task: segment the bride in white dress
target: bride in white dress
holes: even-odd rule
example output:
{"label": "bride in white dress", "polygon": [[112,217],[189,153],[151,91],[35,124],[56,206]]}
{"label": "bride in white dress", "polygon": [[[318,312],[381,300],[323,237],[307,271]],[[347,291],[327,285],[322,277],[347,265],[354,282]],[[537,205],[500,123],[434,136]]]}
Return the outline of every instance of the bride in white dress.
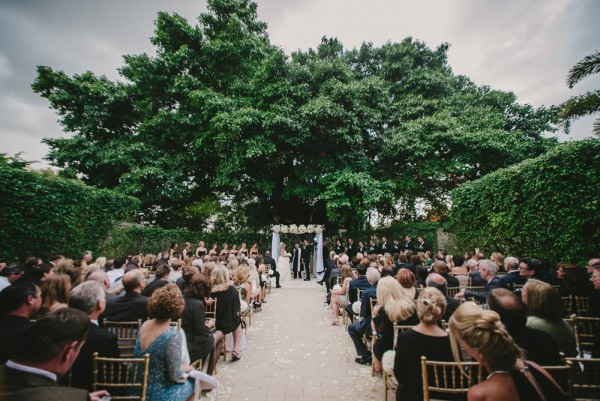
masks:
{"label": "bride in white dress", "polygon": [[290,280],[291,276],[290,258],[291,254],[287,253],[285,249],[286,245],[285,243],[281,242],[279,247],[280,255],[277,262],[277,271],[279,272],[281,281]]}

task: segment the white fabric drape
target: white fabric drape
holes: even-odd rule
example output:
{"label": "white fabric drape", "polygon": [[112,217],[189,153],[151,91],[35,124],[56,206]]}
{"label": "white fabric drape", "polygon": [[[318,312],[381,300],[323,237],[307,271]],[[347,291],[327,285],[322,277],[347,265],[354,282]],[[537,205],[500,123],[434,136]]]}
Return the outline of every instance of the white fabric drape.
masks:
{"label": "white fabric drape", "polygon": [[321,233],[316,234],[317,239],[317,243],[318,243],[316,252],[314,252],[314,258],[313,262],[314,270],[316,277],[320,282],[323,278],[325,271],[323,263],[323,234]]}
{"label": "white fabric drape", "polygon": [[272,236],[271,253],[272,257],[276,262],[280,256],[279,252],[280,240],[280,236],[278,232],[272,231],[273,235]]}

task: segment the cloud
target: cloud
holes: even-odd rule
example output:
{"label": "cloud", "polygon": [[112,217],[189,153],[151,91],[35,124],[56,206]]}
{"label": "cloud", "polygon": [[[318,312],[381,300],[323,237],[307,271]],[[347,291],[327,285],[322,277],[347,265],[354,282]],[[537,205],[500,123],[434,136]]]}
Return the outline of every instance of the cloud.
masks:
{"label": "cloud", "polygon": [[[268,23],[268,32],[272,43],[283,48],[286,53],[317,47],[322,36],[338,37],[346,48],[358,47],[363,42],[373,42],[377,47],[388,41],[398,42],[409,36],[435,47],[444,42],[450,43],[449,62],[455,73],[468,76],[478,84],[514,92],[521,102],[539,106],[559,103],[574,95],[600,87],[600,77],[590,78],[580,83],[570,91],[564,82],[568,69],[586,55],[596,51],[600,34],[600,2],[596,0],[467,0],[449,1],[427,0],[416,1],[398,0],[257,0],[259,18]],[[154,30],[154,23],[158,11],[178,12],[194,25],[200,12],[206,11],[206,2],[183,0],[110,0],[91,2],[68,0],[40,1],[23,0],[0,2],[0,139],[2,152],[25,150],[25,158],[41,159],[48,149],[40,142],[43,137],[65,136],[45,100],[32,93],[30,86],[35,78],[35,65],[47,65],[70,74],[81,73],[87,70],[116,79],[125,54],[153,53],[154,49],[149,40]],[[578,139],[589,136],[593,117],[574,124],[572,138]]]}

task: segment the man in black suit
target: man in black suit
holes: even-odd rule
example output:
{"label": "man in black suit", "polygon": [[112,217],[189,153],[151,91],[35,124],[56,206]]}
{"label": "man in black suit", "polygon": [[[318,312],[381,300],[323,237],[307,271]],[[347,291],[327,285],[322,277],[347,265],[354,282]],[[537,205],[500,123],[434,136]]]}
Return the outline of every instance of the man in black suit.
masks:
{"label": "man in black suit", "polygon": [[7,361],[23,337],[30,324],[30,319],[37,314],[41,306],[42,300],[40,288],[31,282],[19,280],[3,290],[0,295],[0,364]]}
{"label": "man in black suit", "polygon": [[353,239],[349,237],[348,242],[347,250],[346,252],[350,259],[352,259],[357,253],[357,247],[354,243]]}
{"label": "man in black suit", "polygon": [[[102,357],[119,357],[118,340],[116,335],[98,326],[98,318],[104,310],[106,305],[105,296],[103,289],[96,281],[86,281],[75,287],[71,292],[69,300],[69,307],[82,311],[88,315],[90,321],[88,335],[71,370],[71,386],[92,391],[92,386],[93,354],[97,352]],[[63,384],[67,385],[67,379]]]}
{"label": "man in black suit", "polygon": [[447,264],[444,262],[437,259],[434,263],[434,271],[443,277],[446,281],[448,287],[460,287],[459,281],[456,277],[449,275],[449,270]]}
{"label": "man in black suit", "polygon": [[528,278],[521,277],[519,270],[519,266],[520,262],[518,258],[510,256],[504,259],[504,266],[507,272],[507,274],[501,278],[500,283],[500,287],[513,291],[515,285],[524,285]]}
{"label": "man in black suit", "polygon": [[382,255],[386,253],[390,253],[392,251],[387,243],[387,239],[386,237],[382,237],[381,242],[379,245],[378,249],[378,253]]}
{"label": "man in black suit", "polygon": [[103,318],[112,321],[135,321],[139,319],[146,320],[148,316],[147,307],[148,298],[140,294],[145,286],[145,276],[138,268],[125,273],[123,280],[123,284],[125,291],[125,295],[112,302],[107,303]]}
{"label": "man in black suit", "polygon": [[348,294],[348,303],[346,306],[346,311],[351,323],[354,321],[354,313],[352,307],[353,303],[359,300],[358,297],[358,289],[365,290],[371,286],[366,276],[366,272],[368,268],[370,263],[368,259],[363,258],[357,268],[358,277],[350,281],[349,285]]}
{"label": "man in black suit", "polygon": [[486,302],[488,294],[494,289],[500,287],[500,278],[496,276],[497,270],[497,265],[493,262],[487,259],[479,260],[479,271],[481,276],[486,282],[485,286],[483,291],[469,291],[459,292],[455,297],[460,300],[464,298],[474,297],[482,303]]}
{"label": "man in black suit", "polygon": [[396,255],[401,253],[402,251],[399,241],[396,239],[394,239],[393,244],[393,255]]}
{"label": "man in black suit", "polygon": [[147,284],[140,294],[147,297],[151,297],[154,291],[161,288],[169,283],[169,275],[171,271],[167,265],[161,264],[157,266],[155,272],[155,276],[154,280]]}
{"label": "man in black suit", "polygon": [[426,283],[426,287],[433,287],[438,289],[443,294],[447,302],[447,306],[443,318],[447,323],[454,312],[458,307],[461,303],[455,298],[447,296],[447,291],[448,285],[446,279],[438,273],[432,273],[427,276]]}
{"label": "man in black suit", "polygon": [[304,281],[310,281],[310,250],[309,246],[308,241],[307,239],[304,239],[302,250],[302,255],[301,255],[306,275]]}
{"label": "man in black suit", "polygon": [[408,234],[405,238],[404,250],[414,252],[414,246],[412,242],[411,238]]}
{"label": "man in black suit", "polygon": [[302,267],[303,259],[302,254],[302,250],[299,243],[295,243],[295,247],[293,251],[292,260],[292,267],[294,278],[294,279],[299,278],[301,278]]}
{"label": "man in black suit", "polygon": [[518,296],[506,289],[502,288],[498,288],[491,291],[487,298],[487,302],[490,309],[498,313],[502,322],[505,326],[508,332],[518,346],[526,351],[527,359],[535,362],[541,365],[550,366],[563,365],[558,347],[550,335],[540,330],[530,328],[526,327],[527,313],[526,307]]}
{"label": "man in black suit", "polygon": [[361,253],[364,256],[366,256],[366,253],[367,249],[364,245],[363,241],[359,241],[358,244],[357,249],[357,253]]}
{"label": "man in black suit", "polygon": [[69,387],[62,387],[57,384],[57,380],[63,377],[71,367],[85,341],[89,328],[89,319],[84,312],[70,308],[63,308],[42,317],[28,329],[11,359],[4,365],[0,367],[0,401],[18,400],[37,401],[81,401],[98,400],[100,396],[110,395],[104,390],[92,393],[82,389]]}
{"label": "man in black suit", "polygon": [[369,242],[368,253],[372,255],[377,255],[378,251],[378,248],[374,240],[372,238]]}
{"label": "man in black suit", "polygon": [[[275,260],[271,257],[271,253],[270,251],[266,251],[264,256],[263,261],[265,265],[270,265],[270,267],[273,272],[273,277],[275,277],[276,283],[276,288],[281,288],[280,281],[280,273],[276,270],[277,268]],[[268,270],[266,273],[268,274]]]}
{"label": "man in black suit", "polygon": [[425,243],[423,237],[419,236],[418,239],[418,244],[419,242],[418,248],[418,252],[425,252],[431,249],[429,245]]}

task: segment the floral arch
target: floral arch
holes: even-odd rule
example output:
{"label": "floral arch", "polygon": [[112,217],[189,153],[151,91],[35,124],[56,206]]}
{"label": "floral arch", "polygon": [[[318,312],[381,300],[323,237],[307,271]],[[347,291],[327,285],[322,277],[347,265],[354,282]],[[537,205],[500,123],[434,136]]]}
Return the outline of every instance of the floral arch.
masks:
{"label": "floral arch", "polygon": [[321,280],[324,274],[323,255],[323,234],[324,226],[310,224],[308,225],[273,225],[271,229],[272,231],[272,241],[271,252],[272,256],[276,261],[279,257],[279,245],[281,241],[281,235],[290,234],[302,235],[303,234],[316,234],[313,243],[314,249],[312,252],[313,272],[318,279]]}

